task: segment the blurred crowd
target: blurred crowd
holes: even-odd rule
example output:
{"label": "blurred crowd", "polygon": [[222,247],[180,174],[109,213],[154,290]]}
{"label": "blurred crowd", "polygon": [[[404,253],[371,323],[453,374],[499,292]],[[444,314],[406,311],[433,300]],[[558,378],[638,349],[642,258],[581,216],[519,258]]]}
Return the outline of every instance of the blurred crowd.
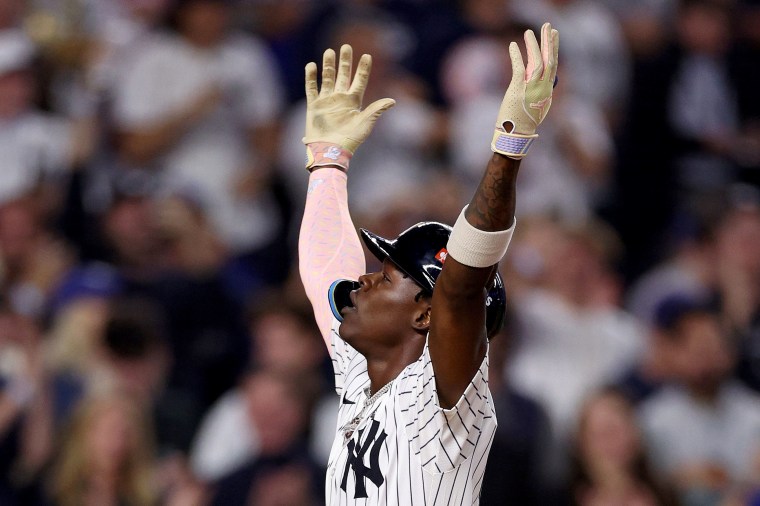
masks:
{"label": "blurred crowd", "polygon": [[760,98],[760,3],[755,0],[89,0],[0,0],[0,505],[253,505],[306,506],[323,504],[323,470],[334,432],[337,407],[329,361],[294,266],[297,234],[305,196],[303,66],[344,42],[375,59],[365,103],[388,95],[397,101],[354,157],[348,185],[355,224],[390,237],[423,218],[452,223],[485,169],[495,114],[511,76],[507,44],[548,20],[561,32],[560,71],[551,112],[519,174],[517,231],[502,269],[509,297],[508,325],[491,343],[491,380],[500,425],[486,468],[481,505],[731,506],[760,504]]}

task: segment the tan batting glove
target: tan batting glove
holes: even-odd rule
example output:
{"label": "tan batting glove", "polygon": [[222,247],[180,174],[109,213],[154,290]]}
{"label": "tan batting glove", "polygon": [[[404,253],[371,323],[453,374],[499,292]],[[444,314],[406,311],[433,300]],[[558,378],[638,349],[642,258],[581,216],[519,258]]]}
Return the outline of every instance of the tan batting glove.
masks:
{"label": "tan batting glove", "polygon": [[335,66],[335,52],[329,48],[323,54],[322,87],[318,92],[317,79],[317,65],[311,61],[305,68],[305,83],[307,106],[305,134],[303,141],[307,148],[307,169],[323,166],[339,166],[347,170],[349,160],[358,147],[368,137],[380,115],[395,104],[394,99],[386,98],[375,101],[365,109],[361,111],[362,100],[370,75],[372,60],[369,54],[362,55],[355,76],[351,82],[353,50],[350,45],[345,44],[341,47],[339,66],[336,77]]}
{"label": "tan batting glove", "polygon": [[551,105],[553,88],[556,76],[559,41],[558,31],[551,28],[550,23],[545,23],[541,30],[541,43],[540,47],[532,30],[527,30],[524,36],[528,58],[527,69],[524,65],[523,60],[518,44],[512,41],[509,50],[512,67],[512,79],[503,99],[498,115],[491,147],[493,151],[515,159],[522,159],[537,136],[536,129],[545,117]]}

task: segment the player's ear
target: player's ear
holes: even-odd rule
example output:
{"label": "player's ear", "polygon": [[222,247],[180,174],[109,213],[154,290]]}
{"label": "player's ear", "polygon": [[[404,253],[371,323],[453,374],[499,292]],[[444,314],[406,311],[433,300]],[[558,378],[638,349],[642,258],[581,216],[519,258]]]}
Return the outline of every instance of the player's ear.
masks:
{"label": "player's ear", "polygon": [[419,331],[423,331],[427,332],[430,326],[431,306],[428,302],[423,303],[423,301],[419,301],[422,303],[418,307],[418,309],[415,313],[413,324],[414,328]]}

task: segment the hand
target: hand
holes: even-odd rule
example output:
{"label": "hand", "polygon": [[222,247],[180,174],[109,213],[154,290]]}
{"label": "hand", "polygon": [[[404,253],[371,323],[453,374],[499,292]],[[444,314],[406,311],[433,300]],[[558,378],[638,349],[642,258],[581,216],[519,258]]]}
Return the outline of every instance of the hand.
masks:
{"label": "hand", "polygon": [[317,65],[311,61],[305,68],[305,83],[307,107],[305,135],[302,141],[308,146],[314,143],[327,143],[335,145],[353,154],[369,135],[376,121],[383,112],[395,104],[394,99],[386,98],[375,101],[362,111],[361,107],[371,68],[371,56],[367,54],[362,55],[354,78],[351,83],[353,50],[350,45],[344,44],[341,48],[337,78],[335,72],[335,52],[329,48],[323,54],[322,88],[318,92],[317,79]]}
{"label": "hand", "polygon": [[528,58],[527,68],[524,66],[523,59],[517,43],[513,41],[509,47],[513,75],[501,105],[495,127],[495,132],[492,143],[492,150],[513,158],[520,158],[524,157],[532,141],[536,136],[536,128],[544,119],[551,105],[553,87],[556,79],[559,38],[557,30],[552,29],[550,23],[545,23],[541,30],[541,44],[540,48],[533,31],[529,30],[525,31],[525,41]]}

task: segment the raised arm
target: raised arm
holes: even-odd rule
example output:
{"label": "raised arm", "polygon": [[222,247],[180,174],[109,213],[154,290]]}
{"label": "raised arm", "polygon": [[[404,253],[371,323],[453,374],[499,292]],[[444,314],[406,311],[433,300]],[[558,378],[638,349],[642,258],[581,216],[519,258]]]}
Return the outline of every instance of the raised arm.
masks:
{"label": "raised arm", "polygon": [[558,34],[547,22],[541,29],[541,46],[530,29],[525,34],[528,62],[525,66],[517,43],[511,42],[509,49],[513,73],[511,82],[501,105],[491,146],[493,152],[483,177],[471,201],[455,225],[447,247],[449,255],[434,288],[429,346],[436,378],[439,401],[443,407],[453,406],[468,386],[483,360],[486,352],[485,309],[486,285],[493,275],[497,264],[506,251],[514,227],[515,187],[520,162],[537,136],[536,129],[549,110],[557,68]]}
{"label": "raised arm", "polygon": [[365,54],[361,57],[355,77],[351,81],[353,53],[350,45],[342,45],[339,66],[336,74],[334,50],[328,49],[323,56],[322,88],[318,89],[316,64],[310,62],[306,67],[306,96],[307,102],[306,133],[303,141],[307,147],[307,169],[310,173],[305,210],[299,236],[299,271],[308,297],[312,304],[319,328],[329,347],[329,336],[332,317],[327,295],[331,283],[338,279],[356,279],[366,271],[363,251],[348,209],[346,184],[349,161],[354,152],[370,133],[378,116],[396,103],[391,99],[381,99],[371,104],[362,112],[361,105],[371,68],[371,57]]}

